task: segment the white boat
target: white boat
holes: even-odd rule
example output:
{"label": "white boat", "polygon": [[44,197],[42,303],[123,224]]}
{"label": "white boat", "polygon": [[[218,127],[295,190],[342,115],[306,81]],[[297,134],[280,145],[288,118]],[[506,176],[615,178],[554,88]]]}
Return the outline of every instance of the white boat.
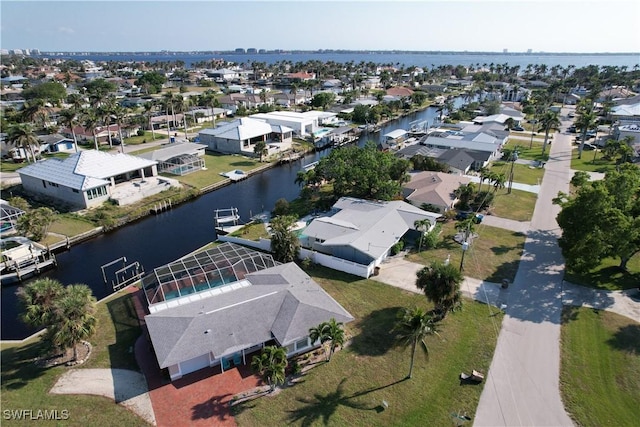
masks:
{"label": "white boat", "polygon": [[17,236],[3,239],[0,242],[2,263],[0,267],[2,284],[18,282],[25,278],[38,274],[45,269],[56,265],[55,256],[44,246],[32,241],[25,237]]}

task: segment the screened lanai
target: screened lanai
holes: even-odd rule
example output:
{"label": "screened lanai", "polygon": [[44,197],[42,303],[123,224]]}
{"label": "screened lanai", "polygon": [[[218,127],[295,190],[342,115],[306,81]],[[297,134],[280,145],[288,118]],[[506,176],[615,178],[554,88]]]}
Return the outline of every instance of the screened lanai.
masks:
{"label": "screened lanai", "polygon": [[0,232],[7,233],[13,231],[19,217],[25,213],[24,211],[18,208],[11,206],[5,201],[1,199],[0,203],[1,215],[1,227]]}
{"label": "screened lanai", "polygon": [[199,156],[191,154],[184,154],[164,161],[159,164],[159,173],[168,173],[181,176],[201,170],[205,167],[205,161]]}
{"label": "screened lanai", "polygon": [[275,266],[280,264],[271,255],[258,252],[233,243],[225,243],[218,246],[180,259],[164,266],[156,268],[153,272],[142,279],[143,288],[149,305],[157,304],[162,302],[213,289],[243,280],[246,274],[251,273]]}

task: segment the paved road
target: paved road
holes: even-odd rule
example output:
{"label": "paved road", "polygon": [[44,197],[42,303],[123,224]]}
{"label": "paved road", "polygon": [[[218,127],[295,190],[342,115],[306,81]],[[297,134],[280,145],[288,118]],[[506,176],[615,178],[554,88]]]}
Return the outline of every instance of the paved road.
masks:
{"label": "paved road", "polygon": [[559,191],[568,192],[572,173],[570,169],[571,149],[571,139],[567,134],[557,133],[554,138],[531,224],[520,266],[506,301],[507,308],[495,353],[475,417],[474,426],[572,426],[572,422],[564,409],[559,390],[560,330],[564,260],[556,241],[560,231],[555,219],[560,208],[551,203]]}

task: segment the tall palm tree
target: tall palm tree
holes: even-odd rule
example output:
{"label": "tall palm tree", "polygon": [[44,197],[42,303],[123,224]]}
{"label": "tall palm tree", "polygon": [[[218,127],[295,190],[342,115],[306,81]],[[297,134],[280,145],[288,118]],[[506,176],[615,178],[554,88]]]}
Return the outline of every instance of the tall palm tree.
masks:
{"label": "tall palm tree", "polygon": [[420,220],[416,220],[414,223],[414,227],[416,230],[420,232],[419,246],[418,251],[419,253],[421,250],[421,248],[424,238],[425,235],[431,226],[431,222],[430,220],[425,218],[425,219]]}
{"label": "tall palm tree", "polygon": [[125,122],[125,119],[127,115],[127,110],[119,104],[115,104],[111,110],[112,117],[114,120],[118,128],[118,132],[120,143],[121,152],[124,153],[124,143],[122,131],[123,126]]}
{"label": "tall palm tree", "polygon": [[81,115],[82,126],[83,126],[85,130],[90,130],[93,136],[95,150],[99,150],[99,146],[96,131],[100,124],[100,119],[94,110],[88,109],[83,111]]}
{"label": "tall palm tree", "polygon": [[545,132],[545,136],[542,151],[542,155],[544,156],[548,142],[549,137],[549,133],[551,129],[558,129],[561,124],[558,113],[550,110],[547,110],[542,116],[540,120],[540,124],[542,128]]}
{"label": "tall palm tree", "polygon": [[437,334],[436,323],[430,315],[420,308],[415,307],[413,308],[404,308],[399,314],[398,319],[393,329],[396,334],[396,340],[398,344],[406,347],[411,345],[411,358],[409,371],[407,378],[412,378],[416,351],[419,342],[427,357],[428,355],[428,348],[425,339],[428,335]]}
{"label": "tall palm tree", "polygon": [[299,254],[300,243],[298,238],[292,230],[293,225],[297,220],[295,216],[276,216],[271,222],[271,249],[277,261],[284,262],[290,262],[295,260]]}
{"label": "tall palm tree", "polygon": [[59,119],[62,124],[70,129],[73,136],[75,151],[77,154],[78,150],[77,137],[75,132],[75,128],[78,123],[79,116],[77,111],[71,108],[60,111],[59,116],[60,114],[60,119]]}
{"label": "tall palm tree", "polygon": [[153,114],[156,106],[154,102],[147,102],[143,105],[144,111],[144,115],[152,133],[152,139],[155,140],[155,132],[152,120]]}
{"label": "tall palm tree", "polygon": [[252,369],[257,372],[266,380],[270,387],[272,392],[278,384],[284,384],[286,378],[285,375],[285,370],[288,364],[286,352],[285,348],[274,346],[265,346],[260,355],[254,355],[251,364]]}
{"label": "tall palm tree", "polygon": [[44,100],[40,99],[32,99],[26,103],[22,110],[21,114],[23,121],[27,122],[31,122],[35,125],[41,128],[45,128],[47,126],[50,109],[46,105]]}
{"label": "tall palm tree", "polygon": [[434,261],[430,266],[425,267],[417,272],[416,287],[423,291],[428,300],[432,301],[435,305],[435,310],[438,320],[444,318],[448,312],[453,310],[460,306],[461,302],[460,284],[464,281],[462,274],[455,266]]}
{"label": "tall palm tree", "polygon": [[35,163],[36,158],[34,148],[40,146],[40,142],[33,130],[32,126],[27,123],[19,123],[9,127],[8,131],[7,140],[8,145],[25,150],[27,160],[29,163],[29,153]]}
{"label": "tall palm tree", "polygon": [[97,322],[95,315],[96,311],[96,300],[88,286],[83,284],[74,284],[66,287],[65,291],[57,303],[56,312],[57,322],[51,326],[53,330],[52,338],[54,345],[62,349],[66,349],[73,348],[74,360],[77,358],[76,347],[81,341],[87,339],[95,333]]}
{"label": "tall palm tree", "polygon": [[582,154],[586,140],[586,136],[588,131],[596,127],[597,119],[597,114],[593,111],[592,106],[586,106],[579,109],[575,122],[576,128],[581,130],[581,141],[578,154],[578,159],[581,159]]}

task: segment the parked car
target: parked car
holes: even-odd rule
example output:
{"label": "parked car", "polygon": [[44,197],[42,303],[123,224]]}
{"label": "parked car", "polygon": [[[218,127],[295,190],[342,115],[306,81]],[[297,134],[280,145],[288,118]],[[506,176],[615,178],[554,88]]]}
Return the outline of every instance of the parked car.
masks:
{"label": "parked car", "polygon": [[511,128],[511,130],[520,132],[525,130],[524,129],[524,128],[520,126],[515,126]]}
{"label": "parked car", "polygon": [[576,126],[574,125],[572,125],[566,130],[570,133],[576,133],[577,131]]}
{"label": "parked car", "polygon": [[594,145],[590,143],[585,143],[583,147],[583,150],[592,151],[590,150],[595,150],[597,147]]}
{"label": "parked car", "polygon": [[468,218],[473,215],[474,215],[474,222],[479,225],[482,221],[484,217],[484,215],[480,214],[475,214],[474,212],[468,211],[458,211],[455,217],[456,220],[464,220]]}

